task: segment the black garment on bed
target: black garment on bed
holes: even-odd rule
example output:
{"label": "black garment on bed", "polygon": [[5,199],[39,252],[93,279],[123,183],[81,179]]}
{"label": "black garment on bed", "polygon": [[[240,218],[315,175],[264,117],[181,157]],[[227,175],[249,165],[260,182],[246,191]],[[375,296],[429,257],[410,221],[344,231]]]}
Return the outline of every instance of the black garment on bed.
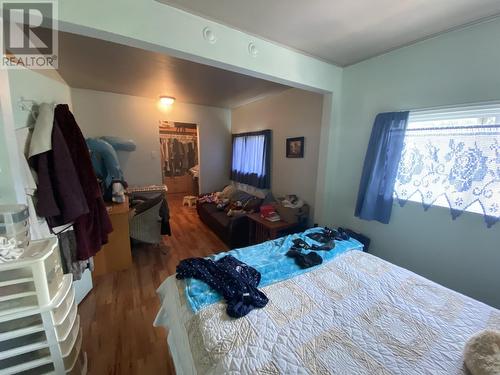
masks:
{"label": "black garment on bed", "polygon": [[316,232],[308,234],[306,236],[317,242],[324,244],[328,244],[328,246],[336,241],[340,241],[349,240],[350,237],[346,230],[342,229],[344,228],[331,229],[327,227],[324,227],[321,232]]}
{"label": "black garment on bed", "polygon": [[200,258],[191,258],[180,261],[176,269],[177,274],[176,279],[195,278],[205,282],[212,288],[221,294],[227,302],[227,312],[229,316],[236,318],[242,317],[246,315],[255,308],[262,308],[267,304],[268,300],[267,296],[262,292],[257,289],[261,279],[261,275],[258,271],[230,255],[228,255],[216,261],[210,259]]}
{"label": "black garment on bed", "polygon": [[314,252],[310,252],[306,254],[301,252],[301,248],[296,248],[292,247],[286,254],[286,256],[290,257],[295,259],[295,263],[301,268],[304,269],[312,267],[317,265],[322,264],[323,260],[321,256]]}
{"label": "black garment on bed", "polygon": [[315,244],[311,245],[310,246],[307,242],[300,238],[298,238],[293,240],[293,245],[292,249],[301,249],[317,251],[329,251],[335,248],[335,243],[333,239],[328,242],[327,242],[320,246]]}

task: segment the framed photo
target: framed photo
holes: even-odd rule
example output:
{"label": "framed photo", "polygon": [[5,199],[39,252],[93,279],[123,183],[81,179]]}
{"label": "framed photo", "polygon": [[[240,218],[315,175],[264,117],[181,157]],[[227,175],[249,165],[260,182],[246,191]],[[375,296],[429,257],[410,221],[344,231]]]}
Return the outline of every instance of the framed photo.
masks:
{"label": "framed photo", "polygon": [[294,138],[287,138],[286,141],[286,157],[289,158],[303,158],[304,156],[304,142],[305,138],[303,137],[298,137]]}

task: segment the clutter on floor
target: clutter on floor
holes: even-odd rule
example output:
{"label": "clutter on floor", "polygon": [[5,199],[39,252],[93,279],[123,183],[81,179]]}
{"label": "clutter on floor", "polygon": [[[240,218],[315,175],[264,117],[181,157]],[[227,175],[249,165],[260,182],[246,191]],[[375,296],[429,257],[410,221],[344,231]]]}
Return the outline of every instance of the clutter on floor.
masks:
{"label": "clutter on floor", "polygon": [[195,196],[184,196],[183,201],[183,206],[194,207],[196,207],[197,199],[199,199]]}

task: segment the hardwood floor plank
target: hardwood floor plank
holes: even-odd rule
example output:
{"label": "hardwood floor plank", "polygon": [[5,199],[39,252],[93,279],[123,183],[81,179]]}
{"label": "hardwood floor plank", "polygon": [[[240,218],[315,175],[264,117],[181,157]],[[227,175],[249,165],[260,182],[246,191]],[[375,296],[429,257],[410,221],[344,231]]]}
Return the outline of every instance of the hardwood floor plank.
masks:
{"label": "hardwood floor plank", "polygon": [[168,276],[173,274],[179,261],[186,258],[204,256],[227,250],[225,244],[199,220],[196,209],[182,206],[182,194],[168,195],[171,217],[172,237],[165,236],[162,248],[167,254],[163,254],[158,246],[142,245],[133,248],[133,265],[130,269],[100,276],[94,280],[94,288],[79,306],[79,311],[83,332],[83,347],[88,357],[88,374],[93,375],[176,374],[167,348],[166,333],[162,328],[154,328],[152,324],[159,308],[159,301],[156,295],[156,289]]}

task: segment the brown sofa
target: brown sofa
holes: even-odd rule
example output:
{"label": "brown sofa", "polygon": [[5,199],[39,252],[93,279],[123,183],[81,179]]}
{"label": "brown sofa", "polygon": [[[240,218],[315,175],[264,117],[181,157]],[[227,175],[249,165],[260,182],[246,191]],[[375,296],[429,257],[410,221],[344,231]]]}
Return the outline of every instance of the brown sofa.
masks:
{"label": "brown sofa", "polygon": [[[248,246],[249,244],[249,222],[246,215],[227,216],[227,209],[219,209],[215,203],[198,203],[197,205],[198,214],[202,222],[204,223],[231,249]],[[229,198],[230,202],[239,201],[247,205],[247,209],[255,211],[259,210],[262,200],[240,190],[236,190]]]}

